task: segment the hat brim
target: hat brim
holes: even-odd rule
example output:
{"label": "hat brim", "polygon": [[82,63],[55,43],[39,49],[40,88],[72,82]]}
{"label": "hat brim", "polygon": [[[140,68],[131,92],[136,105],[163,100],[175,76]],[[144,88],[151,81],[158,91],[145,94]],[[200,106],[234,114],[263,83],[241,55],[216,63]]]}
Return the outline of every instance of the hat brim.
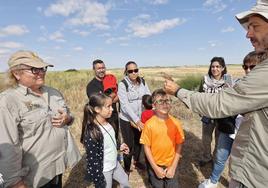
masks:
{"label": "hat brim", "polygon": [[37,61],[33,62],[26,62],[22,63],[22,64],[37,68],[50,67],[54,67],[54,65],[43,62]]}
{"label": "hat brim", "polygon": [[260,15],[267,19],[268,21],[268,12],[255,11],[249,10],[250,11],[245,11],[240,13],[236,15],[236,17],[239,22],[246,30],[248,29],[248,25],[247,23],[250,16],[255,15]]}

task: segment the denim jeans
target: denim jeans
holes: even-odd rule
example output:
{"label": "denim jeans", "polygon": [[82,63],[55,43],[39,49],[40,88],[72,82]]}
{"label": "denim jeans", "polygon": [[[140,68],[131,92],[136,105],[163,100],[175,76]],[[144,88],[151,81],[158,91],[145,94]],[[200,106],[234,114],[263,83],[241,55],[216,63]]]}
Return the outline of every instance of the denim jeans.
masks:
{"label": "denim jeans", "polygon": [[217,183],[221,175],[221,174],[224,169],[225,164],[230,154],[233,142],[233,139],[229,137],[229,134],[227,134],[220,132],[219,138],[218,139],[218,143],[216,151],[216,154],[213,166],[212,172],[210,178],[212,183]]}

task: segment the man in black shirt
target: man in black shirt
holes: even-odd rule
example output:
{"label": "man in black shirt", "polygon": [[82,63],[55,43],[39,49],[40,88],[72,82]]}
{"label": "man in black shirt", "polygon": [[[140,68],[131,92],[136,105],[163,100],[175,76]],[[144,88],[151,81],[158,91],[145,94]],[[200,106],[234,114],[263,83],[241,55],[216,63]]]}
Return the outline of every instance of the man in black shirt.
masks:
{"label": "man in black shirt", "polygon": [[[104,90],[104,86],[103,81],[106,75],[106,67],[103,61],[99,59],[97,59],[93,61],[93,68],[95,75],[95,77],[88,83],[86,91],[87,93],[88,98],[95,93],[104,93],[107,95],[111,96],[113,99],[113,106],[112,104],[113,109],[112,116],[108,119],[109,123],[111,123],[115,130],[116,136],[116,138],[118,138],[118,134],[119,126],[118,116],[117,103],[118,99],[117,95],[114,91],[114,89],[117,90],[117,85],[115,86],[116,88],[113,87],[108,89],[107,84],[105,84],[105,92]],[[114,78],[114,79],[116,78],[112,75]],[[109,76],[111,76],[110,73]]]}
{"label": "man in black shirt", "polygon": [[101,60],[98,59],[93,61],[93,69],[95,73],[95,77],[88,83],[86,91],[87,93],[88,99],[94,93],[102,93],[103,91],[103,85],[102,80],[104,79],[106,72],[106,68],[104,62]]}

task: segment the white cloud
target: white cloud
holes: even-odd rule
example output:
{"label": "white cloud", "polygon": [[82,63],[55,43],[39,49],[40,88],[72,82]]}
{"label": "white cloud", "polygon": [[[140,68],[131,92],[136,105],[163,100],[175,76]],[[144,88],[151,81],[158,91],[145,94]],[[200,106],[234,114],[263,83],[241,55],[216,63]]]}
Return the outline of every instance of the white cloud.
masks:
{"label": "white cloud", "polygon": [[0,55],[5,55],[9,53],[10,53],[11,50],[7,49],[0,49]]}
{"label": "white cloud", "polygon": [[59,31],[55,31],[57,32],[52,33],[49,37],[50,40],[58,42],[65,42],[64,35]]}
{"label": "white cloud", "polygon": [[211,40],[213,41],[208,41],[208,42],[211,48],[212,46],[212,48],[220,46],[222,44],[220,42],[216,40]]}
{"label": "white cloud", "polygon": [[214,13],[220,12],[224,10],[227,6],[228,5],[224,4],[222,0],[207,0],[203,3],[203,7],[204,6],[212,9],[210,10]]}
{"label": "white cloud", "polygon": [[149,0],[148,2],[155,5],[161,4],[165,4],[168,3],[168,0]]}
{"label": "white cloud", "polygon": [[83,49],[83,47],[79,46],[75,47],[74,46],[73,50],[78,51],[82,51]]}
{"label": "white cloud", "polygon": [[235,31],[236,30],[232,27],[230,26],[221,30],[222,33],[231,32]]}
{"label": "white cloud", "polygon": [[22,25],[8,25],[8,26],[1,28],[0,29],[0,37],[2,37],[12,35],[19,36],[29,32],[29,31],[26,26]]}
{"label": "white cloud", "polygon": [[126,43],[127,40],[128,42],[131,38],[131,36],[126,36],[124,37],[112,37],[108,38],[105,42],[108,44],[114,43],[119,41],[121,43]]}
{"label": "white cloud", "polygon": [[88,36],[90,33],[91,32],[86,31],[84,31],[76,29],[72,31],[74,32],[73,33],[77,34],[84,37]]}
{"label": "white cloud", "polygon": [[16,42],[8,41],[6,42],[0,42],[0,48],[9,48],[10,49],[19,48],[23,47],[23,44]]}
{"label": "white cloud", "polygon": [[111,7],[109,4],[103,4],[95,1],[87,0],[58,0],[56,4],[51,4],[45,11],[45,15],[50,16],[55,15],[59,15],[67,17],[66,23],[70,24],[71,25],[91,25],[99,29],[107,29],[109,28],[108,23],[107,13]]}
{"label": "white cloud", "polygon": [[143,38],[148,37],[152,35],[158,34],[164,32],[165,30],[173,28],[186,22],[186,19],[182,18],[183,19],[179,18],[167,19],[161,20],[157,22],[150,22],[149,17],[150,19],[149,15],[141,15],[136,18],[128,25],[129,29],[128,31],[132,33],[135,36]]}

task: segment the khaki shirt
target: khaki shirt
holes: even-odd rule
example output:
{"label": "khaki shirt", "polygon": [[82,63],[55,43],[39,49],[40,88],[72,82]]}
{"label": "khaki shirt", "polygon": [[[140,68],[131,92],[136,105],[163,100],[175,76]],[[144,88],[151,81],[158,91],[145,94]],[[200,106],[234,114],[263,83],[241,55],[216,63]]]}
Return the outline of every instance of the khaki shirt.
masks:
{"label": "khaki shirt", "polygon": [[214,118],[220,118],[240,114],[245,114],[244,119],[240,127],[232,148],[230,160],[230,176],[234,179],[242,183],[249,188],[253,187],[256,188],[267,188],[268,182],[268,100],[268,60],[265,60],[254,68],[251,72],[232,88],[228,88],[223,90],[217,94],[207,94],[189,91],[184,89],[181,89],[176,96],[183,101],[190,109],[199,114]]}
{"label": "khaki shirt", "polygon": [[4,186],[6,187],[15,183],[23,179],[29,187],[39,187],[49,182],[55,176],[64,172],[65,168],[65,156],[67,141],[66,143],[67,129],[65,128],[56,128],[51,125],[51,117],[56,114],[58,109],[63,108],[68,114],[69,111],[61,94],[56,90],[47,86],[42,87],[43,94],[42,97],[35,95],[29,88],[19,85],[18,87],[6,90],[0,94],[0,173],[3,174]]}

